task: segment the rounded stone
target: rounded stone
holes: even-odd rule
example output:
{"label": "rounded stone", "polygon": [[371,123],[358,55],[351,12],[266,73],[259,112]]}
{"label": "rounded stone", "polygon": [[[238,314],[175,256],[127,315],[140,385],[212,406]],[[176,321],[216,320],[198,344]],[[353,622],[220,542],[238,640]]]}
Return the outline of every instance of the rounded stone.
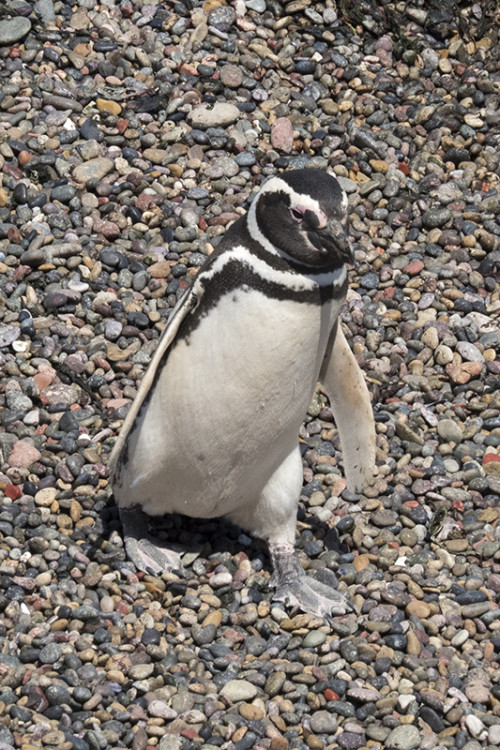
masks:
{"label": "rounded stone", "polygon": [[245,701],[252,701],[258,694],[259,690],[254,684],[242,679],[240,680],[231,680],[224,685],[220,692],[220,694],[232,702]]}
{"label": "rounded stone", "polygon": [[385,747],[389,750],[415,750],[420,747],[421,739],[421,734],[417,727],[413,725],[402,725],[392,730],[385,741]]}
{"label": "rounded stone", "polygon": [[450,419],[443,419],[438,422],[437,429],[438,435],[447,442],[451,442],[458,443],[462,441],[463,437],[463,432],[461,427],[454,421]]}
{"label": "rounded stone", "polygon": [[318,734],[333,734],[337,731],[338,723],[336,716],[328,711],[324,710],[318,710],[311,714],[310,721],[310,726],[312,731]]}
{"label": "rounded stone", "polygon": [[27,18],[20,15],[9,19],[3,18],[0,27],[0,46],[6,46],[19,41],[25,37],[31,31],[31,21]]}

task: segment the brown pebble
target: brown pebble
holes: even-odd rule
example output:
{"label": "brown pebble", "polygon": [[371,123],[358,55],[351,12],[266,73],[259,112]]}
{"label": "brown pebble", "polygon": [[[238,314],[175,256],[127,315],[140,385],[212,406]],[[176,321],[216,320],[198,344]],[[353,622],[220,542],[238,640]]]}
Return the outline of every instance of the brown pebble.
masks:
{"label": "brown pebble", "polygon": [[101,98],[96,98],[96,105],[100,112],[108,112],[118,116],[121,113],[122,109],[121,105],[114,101]]}
{"label": "brown pebble", "polygon": [[132,741],[132,750],[146,750],[148,743],[148,735],[145,727],[138,726],[137,728]]}
{"label": "brown pebble", "polygon": [[222,83],[226,86],[230,88],[237,88],[242,85],[243,77],[243,73],[241,67],[233,64],[226,64],[221,68],[220,73],[220,79]]}
{"label": "brown pebble", "polygon": [[481,373],[483,365],[479,362],[466,362],[461,364],[456,365],[452,363],[446,366],[446,372],[454,383],[463,385],[469,382],[473,378],[478,376]]}
{"label": "brown pebble", "polygon": [[322,740],[318,737],[315,735],[309,735],[306,740],[306,743],[311,750],[322,750],[323,747],[324,749],[324,744]]}
{"label": "brown pebble", "polygon": [[212,610],[204,619],[202,622],[202,627],[213,624],[218,628],[221,623],[222,619],[222,615],[220,610]]}
{"label": "brown pebble", "polygon": [[288,740],[284,737],[272,737],[270,744],[270,750],[288,750],[289,746]]}
{"label": "brown pebble", "polygon": [[291,631],[301,629],[309,626],[310,616],[306,614],[299,614],[294,617],[289,619],[286,619],[281,622],[281,627],[285,630],[289,630]]}
{"label": "brown pebble", "polygon": [[355,569],[357,573],[367,568],[370,564],[370,554],[361,554],[354,558],[353,563]]}
{"label": "brown pebble", "polygon": [[416,600],[411,600],[406,607],[406,613],[409,615],[415,615],[422,620],[428,618],[431,613],[431,609],[428,604],[422,601]]}
{"label": "brown pebble", "polygon": [[421,644],[419,640],[414,631],[410,630],[407,634],[407,653],[418,656],[421,652]]}
{"label": "brown pebble", "polygon": [[18,162],[21,167],[23,167],[33,159],[33,155],[28,151],[27,150],[23,150],[19,152],[18,157]]}
{"label": "brown pebble", "polygon": [[371,159],[369,163],[373,170],[376,172],[384,174],[388,172],[389,166],[387,162],[383,160]]}
{"label": "brown pebble", "polygon": [[265,715],[264,711],[260,707],[253,704],[244,703],[239,706],[239,712],[245,719],[253,721],[259,721],[263,719]]}
{"label": "brown pebble", "polygon": [[150,277],[157,279],[162,278],[166,278],[170,275],[172,263],[169,261],[158,261],[150,266],[148,270]]}

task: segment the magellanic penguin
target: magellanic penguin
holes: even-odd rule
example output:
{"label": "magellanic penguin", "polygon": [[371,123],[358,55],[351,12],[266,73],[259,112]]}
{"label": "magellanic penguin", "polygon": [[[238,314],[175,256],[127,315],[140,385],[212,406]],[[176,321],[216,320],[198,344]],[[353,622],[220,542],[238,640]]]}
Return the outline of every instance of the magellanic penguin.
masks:
{"label": "magellanic penguin", "polygon": [[175,512],[198,518],[227,517],[255,536],[267,540],[273,567],[271,583],[276,589],[275,599],[320,615],[344,614],[351,606],[338,592],[306,575],[295,553],[296,514],[304,474],[297,436],[319,378],[330,399],[340,436],[348,489],[361,492],[373,479],[375,471],[375,430],[369,394],[361,372],[337,321],[347,290],[347,263],[352,261],[348,232],[348,199],[335,178],[317,169],[301,169],[274,176],[263,184],[247,213],[232,224],[172,313],[111,455],[112,485],[124,528],[126,553],[140,570],[158,572],[180,566],[170,551],[148,534],[148,517]]}

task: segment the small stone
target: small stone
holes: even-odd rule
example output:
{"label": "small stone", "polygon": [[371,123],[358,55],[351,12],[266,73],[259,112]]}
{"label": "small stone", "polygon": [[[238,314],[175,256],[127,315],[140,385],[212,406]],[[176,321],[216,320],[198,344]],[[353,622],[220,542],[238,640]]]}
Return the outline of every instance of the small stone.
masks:
{"label": "small stone", "polygon": [[240,118],[240,110],[233,104],[226,102],[217,102],[212,105],[208,105],[204,104],[194,107],[190,115],[190,119],[194,128],[201,127],[207,128],[212,127],[226,127]]}
{"label": "small stone", "polygon": [[427,229],[432,229],[443,226],[453,217],[449,208],[436,208],[428,211],[423,214],[422,219],[423,226]]}
{"label": "small stone", "polygon": [[243,717],[249,721],[261,721],[265,716],[264,710],[260,707],[253,704],[243,703],[239,708],[239,712]]}
{"label": "small stone", "polygon": [[222,83],[230,88],[237,88],[241,86],[243,81],[243,74],[240,66],[229,63],[221,67],[220,75],[220,79]]}
{"label": "small stone", "polygon": [[234,9],[230,7],[221,5],[213,8],[209,11],[207,21],[209,26],[212,26],[222,32],[228,32],[236,19],[236,13]]}
{"label": "small stone", "polygon": [[484,125],[484,120],[474,114],[465,114],[464,118],[464,122],[470,127],[476,129],[481,129]]}
{"label": "small stone", "polygon": [[484,356],[475,345],[469,342],[463,341],[458,341],[456,347],[456,349],[464,360],[472,362],[477,362],[484,363]]}
{"label": "small stone", "polygon": [[374,171],[382,174],[386,174],[389,169],[389,165],[386,161],[377,159],[373,159],[368,162]]}
{"label": "small stone", "polygon": [[336,740],[340,746],[346,750],[358,750],[358,748],[364,747],[366,742],[364,734],[357,732],[350,732],[346,731],[336,736]]}
{"label": "small stone", "polygon": [[173,721],[177,716],[177,712],[172,709],[165,701],[153,699],[148,705],[148,713],[152,716],[162,718],[167,721]]}
{"label": "small stone", "polygon": [[290,153],[293,148],[293,130],[291,122],[288,117],[280,117],[276,119],[271,128],[271,143],[275,149],[284,151],[286,153]]}
{"label": "small stone", "polygon": [[432,326],[423,332],[421,337],[421,341],[427,346],[433,350],[437,349],[439,342],[439,336],[436,327]]}
{"label": "small stone", "polygon": [[91,179],[101,179],[109,173],[113,168],[113,162],[111,159],[104,157],[99,157],[97,158],[91,159],[84,163],[75,167],[73,171],[73,177],[76,182],[85,183]]}
{"label": "small stone", "polygon": [[286,676],[284,672],[272,672],[269,676],[265,684],[264,691],[271,698],[279,694],[284,683],[286,679]]}
{"label": "small stone", "polygon": [[322,631],[318,630],[314,630],[309,633],[305,636],[302,644],[304,648],[315,648],[322,644],[326,641],[326,634]]}
{"label": "small stone", "polygon": [[121,105],[114,101],[101,98],[96,98],[96,105],[100,112],[110,112],[111,114],[118,115],[121,113],[122,109]]}
{"label": "small stone", "polygon": [[59,660],[61,656],[62,649],[60,644],[54,643],[50,643],[42,649],[39,656],[40,660],[42,664],[53,664]]}
{"label": "small stone", "polygon": [[40,460],[42,456],[41,452],[34,446],[30,443],[24,440],[20,440],[15,443],[9,454],[9,463],[11,467],[28,468],[34,463]]}
{"label": "small stone", "polygon": [[490,726],[488,730],[488,742],[491,746],[495,747],[500,745],[500,724],[495,724]]}
{"label": "small stone", "polygon": [[337,730],[338,722],[336,716],[328,711],[324,710],[318,710],[311,714],[310,721],[311,730],[318,734],[334,734]]}
{"label": "small stone", "polygon": [[485,725],[478,717],[473,714],[467,714],[465,717],[465,724],[468,730],[472,736],[476,738],[480,738],[485,730]]}
{"label": "small stone", "polygon": [[407,636],[407,653],[413,655],[418,656],[421,652],[422,647],[420,642],[414,630],[409,630]]}
{"label": "small stone", "polygon": [[452,362],[454,357],[453,352],[451,348],[443,344],[439,344],[436,349],[434,355],[436,363],[440,365],[446,365]]}
{"label": "small stone", "polygon": [[478,362],[468,362],[458,365],[450,363],[450,364],[446,366],[446,371],[454,383],[462,385],[467,383],[474,377],[479,376],[482,370],[482,364]]}
{"label": "small stone", "polygon": [[417,600],[412,600],[407,604],[406,609],[406,613],[409,615],[413,615],[417,616],[420,620],[425,620],[429,617],[431,613],[431,609],[429,605],[425,602]]}
{"label": "small stone", "polygon": [[0,27],[0,46],[6,46],[17,42],[25,37],[31,31],[31,21],[27,18],[19,15],[13,18],[3,18]]}
{"label": "small stone", "polygon": [[233,703],[240,701],[252,701],[258,694],[259,690],[254,684],[242,679],[228,681],[221,690],[219,695],[223,696]]}
{"label": "small stone", "polygon": [[381,697],[380,693],[376,690],[368,688],[360,687],[352,687],[347,692],[348,697],[352,698],[356,701],[363,702],[374,702],[380,699]]}
{"label": "small stone", "polygon": [[438,422],[437,431],[440,437],[447,442],[451,442],[458,443],[462,441],[463,437],[463,430],[456,422],[450,419],[443,419]]}
{"label": "small stone", "polygon": [[39,490],[35,495],[35,503],[42,507],[48,507],[52,504],[56,497],[57,492],[54,487],[46,487]]}
{"label": "small stone", "polygon": [[413,725],[401,725],[391,731],[386,740],[385,746],[387,750],[413,750],[420,747],[421,739],[420,733],[417,727]]}
{"label": "small stone", "polygon": [[403,271],[411,276],[417,276],[421,272],[424,267],[423,261],[418,260],[406,265],[403,269]]}

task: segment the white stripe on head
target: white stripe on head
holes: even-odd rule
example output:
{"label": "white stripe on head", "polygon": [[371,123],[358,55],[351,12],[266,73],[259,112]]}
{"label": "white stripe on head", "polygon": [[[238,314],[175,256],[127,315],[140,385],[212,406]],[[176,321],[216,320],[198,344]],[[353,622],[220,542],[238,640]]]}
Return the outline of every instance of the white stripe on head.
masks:
{"label": "white stripe on head", "polygon": [[304,211],[311,210],[318,218],[320,228],[326,226],[328,219],[324,212],[320,208],[319,201],[305,194],[298,193],[286,182],[279,177],[272,177],[263,183],[255,198],[251,204],[247,214],[247,221],[249,232],[253,239],[269,252],[289,259],[288,255],[277,248],[263,235],[259,228],[256,216],[256,208],[261,196],[270,193],[284,193],[290,197],[290,206],[295,207]]}
{"label": "white stripe on head", "polygon": [[319,201],[306,194],[298,193],[284,180],[279,177],[274,177],[264,183],[260,191],[260,195],[272,192],[279,192],[287,194],[290,198],[290,207],[300,208],[304,211],[308,210],[314,213],[318,218],[321,227],[326,225],[327,221],[327,217],[320,207]]}

